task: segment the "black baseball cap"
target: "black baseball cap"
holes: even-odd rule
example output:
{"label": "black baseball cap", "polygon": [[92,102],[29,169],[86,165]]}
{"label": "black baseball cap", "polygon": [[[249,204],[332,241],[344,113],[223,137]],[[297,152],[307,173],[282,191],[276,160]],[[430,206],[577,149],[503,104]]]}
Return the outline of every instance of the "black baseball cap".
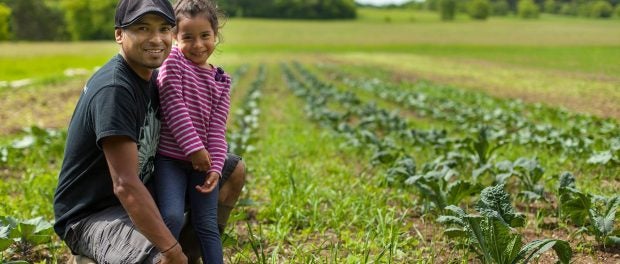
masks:
{"label": "black baseball cap", "polygon": [[129,26],[137,21],[148,13],[153,13],[160,16],[173,26],[175,26],[176,22],[173,8],[169,0],[120,0],[116,8],[115,23],[115,28],[124,28]]}

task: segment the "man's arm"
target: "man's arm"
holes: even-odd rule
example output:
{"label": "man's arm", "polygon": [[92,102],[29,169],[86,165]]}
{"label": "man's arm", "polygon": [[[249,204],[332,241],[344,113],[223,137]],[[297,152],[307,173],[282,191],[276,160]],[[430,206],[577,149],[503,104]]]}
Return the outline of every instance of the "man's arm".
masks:
{"label": "man's arm", "polygon": [[103,139],[102,145],[109,168],[113,183],[114,192],[127,212],[132,221],[138,230],[162,252],[162,263],[186,263],[186,258],[176,240],[163,221],[154,201],[148,190],[140,180],[138,176],[138,151],[136,143],[129,138],[124,136],[111,136]]}

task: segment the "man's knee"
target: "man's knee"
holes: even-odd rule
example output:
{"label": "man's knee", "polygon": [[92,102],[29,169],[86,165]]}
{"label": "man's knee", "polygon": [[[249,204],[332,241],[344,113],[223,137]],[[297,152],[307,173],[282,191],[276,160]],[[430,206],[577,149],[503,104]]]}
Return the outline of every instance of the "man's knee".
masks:
{"label": "man's knee", "polygon": [[236,187],[240,190],[244,185],[245,184],[246,170],[245,164],[243,160],[240,160],[237,164],[228,181],[232,184],[231,185]]}

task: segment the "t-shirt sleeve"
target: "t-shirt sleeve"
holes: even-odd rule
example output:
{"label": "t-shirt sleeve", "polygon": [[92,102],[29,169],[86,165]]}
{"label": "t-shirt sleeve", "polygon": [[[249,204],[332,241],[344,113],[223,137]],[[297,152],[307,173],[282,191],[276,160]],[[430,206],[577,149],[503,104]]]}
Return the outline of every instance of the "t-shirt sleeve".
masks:
{"label": "t-shirt sleeve", "polygon": [[94,125],[97,146],[101,149],[101,143],[102,139],[112,136],[126,136],[137,143],[139,133],[137,124],[138,114],[136,108],[136,102],[135,98],[127,89],[120,87],[107,87],[102,89],[92,99],[90,108],[92,121]]}

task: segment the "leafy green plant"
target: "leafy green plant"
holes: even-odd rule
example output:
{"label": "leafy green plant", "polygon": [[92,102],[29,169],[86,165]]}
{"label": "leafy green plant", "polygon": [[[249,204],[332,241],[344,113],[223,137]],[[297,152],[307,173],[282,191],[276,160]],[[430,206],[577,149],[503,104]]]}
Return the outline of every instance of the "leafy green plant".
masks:
{"label": "leafy green plant", "polygon": [[416,174],[416,166],[415,161],[411,156],[405,155],[397,160],[392,167],[388,169],[386,177],[388,184],[401,183],[405,181]]}
{"label": "leafy green plant", "polygon": [[52,225],[41,217],[25,220],[18,220],[14,218],[2,216],[0,219],[0,251],[11,250],[14,257],[19,259],[23,258],[27,259],[32,256],[34,252],[41,249],[40,247],[50,242],[54,234]]}
{"label": "leafy green plant", "polygon": [[549,249],[554,248],[560,263],[569,263],[572,256],[572,250],[566,241],[554,239],[547,239],[535,240],[523,246],[522,235],[516,232],[512,227],[523,226],[525,221],[524,216],[514,210],[510,202],[509,195],[504,190],[503,184],[487,188],[482,191],[481,198],[476,207],[480,215],[467,214],[464,210],[452,204],[445,209],[451,214],[439,217],[437,221],[449,227],[443,233],[449,237],[461,239],[462,243],[475,253],[483,263],[526,263]]}
{"label": "leafy green plant", "polygon": [[510,176],[517,176],[523,190],[519,193],[530,200],[534,200],[544,198],[544,186],[539,183],[543,176],[545,171],[536,158],[529,159],[522,157],[513,162],[507,161],[503,161],[496,164],[496,179],[498,183],[505,183]]}
{"label": "leafy green plant", "polygon": [[606,197],[582,192],[576,188],[575,179],[574,175],[569,172],[563,172],[560,176],[558,192],[560,204],[560,217],[564,219],[570,219],[572,223],[578,226],[582,226],[582,230],[590,234],[594,235],[597,242],[604,246],[615,244],[620,246],[620,230],[616,230],[615,225],[616,213],[620,204],[620,196]]}
{"label": "leafy green plant", "polygon": [[495,143],[495,136],[491,134],[489,127],[484,126],[479,128],[477,134],[476,138],[468,138],[464,140],[465,142],[464,146],[465,150],[472,154],[472,159],[477,166],[480,167],[489,163],[493,158],[493,153],[506,143],[498,139]]}
{"label": "leafy green plant", "polygon": [[458,204],[465,198],[479,192],[482,188],[482,186],[478,184],[473,184],[467,181],[461,180],[452,180],[457,175],[456,171],[447,166],[443,166],[435,164],[425,164],[425,165],[421,173],[410,177],[405,181],[406,184],[415,186],[425,200],[432,202],[435,208],[442,210],[447,206],[451,204]]}
{"label": "leafy green plant", "polygon": [[63,153],[66,136],[66,131],[59,131],[51,129],[46,129],[35,126],[24,128],[25,135],[13,141],[9,144],[0,147],[0,164],[16,170],[23,170],[35,168],[48,168],[50,165],[59,163]]}
{"label": "leafy green plant", "polygon": [[606,164],[620,165],[620,137],[610,139],[610,145],[609,150],[598,152],[592,154],[586,162],[590,164],[595,164],[608,165]]}

